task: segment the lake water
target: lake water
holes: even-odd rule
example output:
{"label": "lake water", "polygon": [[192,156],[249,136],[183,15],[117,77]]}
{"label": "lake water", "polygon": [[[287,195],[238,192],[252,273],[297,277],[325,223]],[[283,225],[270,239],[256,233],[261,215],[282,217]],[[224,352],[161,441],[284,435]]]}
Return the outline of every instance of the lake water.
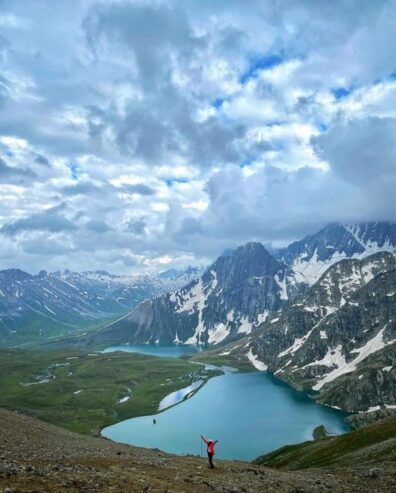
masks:
{"label": "lake water", "polygon": [[186,354],[189,355],[202,351],[202,349],[200,346],[192,345],[171,345],[167,346],[163,345],[147,344],[143,344],[139,345],[126,345],[112,346],[107,348],[102,352],[109,352],[122,351],[127,352],[138,353],[155,356],[164,357],[178,358]]}
{"label": "lake water", "polygon": [[[216,448],[216,458],[229,459],[251,460],[262,454],[285,445],[312,439],[312,432],[317,425],[324,425],[328,432],[338,434],[345,432],[349,429],[343,420],[346,414],[315,403],[302,392],[297,392],[268,374],[261,372],[252,373],[228,373],[211,379],[193,396],[179,404],[155,415],[130,419],[106,428],[102,431],[102,435],[115,441],[143,447],[154,448],[177,454],[201,454],[200,434],[220,441]],[[157,424],[152,424],[155,417]],[[162,353],[160,346],[158,351]]]}

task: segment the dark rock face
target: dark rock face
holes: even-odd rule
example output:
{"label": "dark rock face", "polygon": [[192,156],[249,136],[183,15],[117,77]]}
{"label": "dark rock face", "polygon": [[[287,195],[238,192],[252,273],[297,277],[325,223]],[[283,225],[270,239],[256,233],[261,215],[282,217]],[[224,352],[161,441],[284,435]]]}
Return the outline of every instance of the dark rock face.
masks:
{"label": "dark rock face", "polygon": [[318,391],[316,398],[323,403],[351,411],[364,411],[377,406],[393,406],[396,400],[395,356],[396,342],[396,259],[393,254],[382,252],[361,260],[344,260],[334,265],[303,295],[295,299],[294,303],[284,308],[281,313],[265,322],[249,340],[249,349],[260,360],[268,366],[269,371],[297,388]]}
{"label": "dark rock face", "polygon": [[217,344],[226,339],[231,339],[250,332],[271,313],[278,310],[298,289],[292,273],[283,263],[277,260],[259,243],[249,243],[229,254],[219,257],[213,265],[206,269],[201,277],[180,290],[160,296],[142,303],[125,318],[113,325],[114,339],[118,339],[120,332],[125,333],[125,327],[130,326],[129,342],[152,342],[169,343],[177,341],[187,343]]}
{"label": "dark rock face", "polygon": [[345,254],[348,258],[356,254],[362,254],[365,250],[364,246],[342,225],[337,223],[333,223],[328,225],[317,233],[313,235],[308,236],[301,240],[295,242],[278,252],[278,256],[283,259],[286,263],[291,264],[297,258],[302,256],[305,261],[310,261],[316,253],[318,261],[325,261],[332,258],[336,254]]}

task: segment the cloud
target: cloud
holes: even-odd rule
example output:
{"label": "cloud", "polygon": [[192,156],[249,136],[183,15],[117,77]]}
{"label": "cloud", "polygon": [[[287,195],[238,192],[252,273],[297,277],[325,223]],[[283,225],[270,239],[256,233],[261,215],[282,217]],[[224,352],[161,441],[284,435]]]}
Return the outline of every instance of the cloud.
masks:
{"label": "cloud", "polygon": [[210,166],[219,162],[237,161],[240,156],[237,143],[244,133],[243,125],[231,127],[215,117],[200,121],[193,117],[201,104],[192,87],[181,87],[182,81],[175,79],[177,74],[189,78],[196,74],[192,66],[194,57],[200,58],[207,43],[205,36],[198,36],[191,27],[183,9],[177,8],[177,14],[165,3],[152,5],[132,4],[128,2],[119,3],[92,8],[84,23],[90,44],[96,56],[110,56],[108,52],[115,54],[117,45],[122,52],[126,50],[133,55],[130,76],[139,88],[138,95],[134,95],[127,101],[123,115],[115,114],[113,108],[97,111],[100,124],[98,128],[101,133],[107,128],[116,136],[116,140],[121,152],[138,157],[151,165],[160,163],[176,154],[183,156],[188,163],[202,166]]}
{"label": "cloud", "polygon": [[111,228],[104,222],[105,221],[92,219],[87,222],[86,227],[89,231],[100,234],[106,233],[107,231],[111,231]]}
{"label": "cloud", "polygon": [[140,218],[127,221],[127,227],[130,232],[137,236],[141,236],[145,234],[146,230],[147,224],[143,216]]}
{"label": "cloud", "polygon": [[155,194],[155,190],[147,185],[138,183],[139,184],[127,184],[123,185],[122,190],[126,192],[135,194],[142,195],[150,196]]}
{"label": "cloud", "polygon": [[66,231],[72,231],[77,229],[76,225],[75,225],[61,213],[66,209],[66,204],[62,203],[58,205],[37,213],[31,214],[30,216],[12,221],[7,223],[0,228],[0,233],[7,236],[14,236],[20,233],[37,230],[40,231],[46,231],[56,233]]}
{"label": "cloud", "polygon": [[0,231],[2,235],[1,264],[31,269],[102,269],[133,272],[153,270],[164,260],[179,268],[186,262],[205,264],[223,250],[249,240],[284,242],[314,231],[328,221],[394,219],[396,86],[393,41],[396,0],[327,1],[253,0],[227,0],[188,2],[181,0],[54,1],[37,4],[0,0]]}
{"label": "cloud", "polygon": [[384,183],[388,180],[392,180],[392,185],[396,186],[396,119],[388,118],[369,117],[361,119],[353,120],[335,125],[325,133],[312,138],[315,150],[320,156],[331,164],[333,170],[346,180],[364,187],[372,187],[373,183]]}
{"label": "cloud", "polygon": [[384,219],[395,221],[396,199],[394,191],[396,187],[396,119],[388,118],[368,117],[336,125],[327,132],[312,139],[316,151],[321,157],[329,162],[334,173],[346,182],[352,184],[359,192],[361,196],[361,210],[360,219],[371,218],[379,220]]}
{"label": "cloud", "polygon": [[0,157],[0,183],[14,183],[18,184],[30,181],[36,178],[36,174],[32,171],[28,169],[24,168],[20,168],[8,166],[6,162]]}
{"label": "cloud", "polygon": [[95,194],[99,194],[103,192],[103,187],[94,184],[90,182],[79,182],[72,185],[67,185],[61,188],[61,192],[66,196],[87,195]]}

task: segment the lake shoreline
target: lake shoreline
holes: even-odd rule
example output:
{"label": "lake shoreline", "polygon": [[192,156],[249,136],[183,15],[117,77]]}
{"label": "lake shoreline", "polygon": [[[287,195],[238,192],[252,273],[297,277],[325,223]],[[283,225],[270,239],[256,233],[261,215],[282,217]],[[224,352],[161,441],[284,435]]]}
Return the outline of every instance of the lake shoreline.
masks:
{"label": "lake shoreline", "polygon": [[[344,420],[348,413],[332,409],[317,403],[305,392],[294,389],[286,383],[278,379],[273,375],[267,372],[260,372],[252,368],[251,371],[239,367],[243,365],[235,365],[235,362],[222,359],[221,363],[227,362],[229,365],[239,366],[236,374],[248,385],[252,383],[256,386],[252,394],[265,392],[265,386],[271,392],[279,397],[283,395],[282,399],[286,399],[287,405],[292,408],[295,406],[306,407],[313,417],[312,425],[301,415],[301,423],[291,415],[283,416],[275,410],[276,417],[270,415],[266,417],[269,421],[275,419],[274,426],[280,430],[289,428],[290,437],[282,441],[279,436],[275,437],[273,446],[268,445],[268,441],[264,440],[264,445],[257,450],[257,456],[263,453],[263,451],[269,452],[284,445],[313,439],[313,435],[316,428],[323,425],[327,432],[329,423],[333,423],[333,430],[330,424],[330,432],[336,434],[343,434],[350,430],[350,427],[346,424]],[[155,435],[159,435],[164,432],[157,424],[155,430],[152,427],[152,421],[155,419],[157,423],[161,423],[172,428],[172,440],[179,441],[183,441],[183,437],[176,438],[179,428],[182,424],[184,412],[190,413],[193,418],[195,413],[194,406],[204,410],[209,407],[205,403],[205,394],[210,393],[212,387],[218,387],[216,395],[221,395],[223,383],[231,384],[229,380],[220,380],[227,376],[223,373],[222,375],[213,375],[205,380],[200,386],[184,397],[170,406],[151,414],[124,420],[110,426],[102,428],[101,435],[116,442],[127,443],[135,446],[161,449],[169,453],[174,453],[180,455],[194,453],[195,444],[189,450],[187,444],[182,451],[175,450],[166,443],[169,439],[165,439],[165,447],[160,441],[156,441]],[[134,426],[138,422],[142,424],[148,434],[155,434],[150,439],[155,441],[149,443],[141,442],[133,439],[125,441],[125,431],[121,438],[110,436],[109,432],[113,433],[114,427]],[[245,452],[240,457],[236,451],[230,451],[224,458],[236,460],[253,460],[256,454]],[[182,418],[175,430],[168,421],[170,412],[175,412]],[[212,358],[208,358],[207,364],[204,359],[204,354],[199,353],[199,361],[195,361],[190,357],[191,363],[206,364],[213,365],[214,362]],[[241,418],[243,414],[233,417],[233,422],[236,427],[241,426]],[[239,394],[238,393],[228,402],[233,403],[231,406],[238,405]],[[203,428],[198,418],[191,426],[197,430]],[[266,425],[265,420],[259,424],[261,430],[265,430]],[[215,426],[213,431],[208,432],[210,436],[214,435],[219,425]],[[216,407],[215,400],[210,401],[209,408],[212,406]],[[245,399],[249,400],[253,397],[246,394]],[[229,411],[228,406],[226,401],[225,406],[225,412]],[[256,421],[252,417],[247,417],[248,421]],[[324,418],[314,418],[315,414]],[[188,410],[184,411],[185,405],[188,405]],[[216,365],[216,370],[223,370]],[[221,414],[224,410],[216,410]],[[294,425],[290,428],[290,422]],[[257,382],[261,382],[258,387]],[[107,429],[109,433],[104,432]]]}

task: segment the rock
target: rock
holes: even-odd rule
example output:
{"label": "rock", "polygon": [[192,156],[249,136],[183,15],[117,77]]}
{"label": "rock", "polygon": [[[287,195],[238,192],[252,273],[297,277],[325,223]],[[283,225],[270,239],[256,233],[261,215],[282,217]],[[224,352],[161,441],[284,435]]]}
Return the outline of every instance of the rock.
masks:
{"label": "rock", "polygon": [[367,473],[367,476],[371,478],[375,479],[379,478],[379,469],[375,468],[370,468]]}

